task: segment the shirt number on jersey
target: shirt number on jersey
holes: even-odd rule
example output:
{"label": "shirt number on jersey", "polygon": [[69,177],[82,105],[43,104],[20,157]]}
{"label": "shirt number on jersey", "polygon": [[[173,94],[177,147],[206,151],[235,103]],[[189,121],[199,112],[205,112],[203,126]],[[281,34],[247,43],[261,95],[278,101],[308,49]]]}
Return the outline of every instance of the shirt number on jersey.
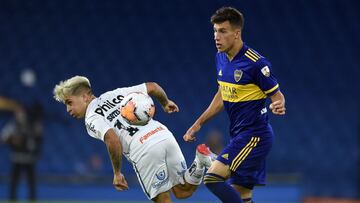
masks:
{"label": "shirt number on jersey", "polygon": [[119,120],[116,120],[115,125],[114,123],[114,127],[117,127],[119,130],[124,129],[129,132],[129,135],[132,136],[139,130],[138,128],[129,126],[127,127],[122,124]]}

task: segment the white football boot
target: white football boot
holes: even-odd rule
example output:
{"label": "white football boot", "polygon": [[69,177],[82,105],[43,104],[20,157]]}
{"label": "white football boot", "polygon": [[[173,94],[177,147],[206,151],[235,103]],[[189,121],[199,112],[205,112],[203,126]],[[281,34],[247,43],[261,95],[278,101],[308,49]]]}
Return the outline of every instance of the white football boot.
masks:
{"label": "white football boot", "polygon": [[214,160],[216,160],[217,156],[216,154],[210,151],[209,147],[205,144],[200,144],[197,146],[195,159],[196,161],[200,166],[200,167],[204,167],[209,168]]}

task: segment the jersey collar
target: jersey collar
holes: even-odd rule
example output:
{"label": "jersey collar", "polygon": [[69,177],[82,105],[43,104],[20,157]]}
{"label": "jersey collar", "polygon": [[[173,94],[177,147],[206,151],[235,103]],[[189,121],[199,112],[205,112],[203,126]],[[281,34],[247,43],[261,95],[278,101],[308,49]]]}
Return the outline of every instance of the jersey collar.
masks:
{"label": "jersey collar", "polygon": [[230,63],[235,60],[242,57],[244,55],[248,48],[248,45],[247,47],[244,41],[242,48],[240,50],[234,57],[231,61],[229,60],[225,53],[224,52],[224,56],[229,63]]}
{"label": "jersey collar", "polygon": [[245,53],[247,51],[248,47],[245,43],[244,41],[243,44],[243,45],[239,52],[235,55],[234,59],[237,58],[242,57]]}

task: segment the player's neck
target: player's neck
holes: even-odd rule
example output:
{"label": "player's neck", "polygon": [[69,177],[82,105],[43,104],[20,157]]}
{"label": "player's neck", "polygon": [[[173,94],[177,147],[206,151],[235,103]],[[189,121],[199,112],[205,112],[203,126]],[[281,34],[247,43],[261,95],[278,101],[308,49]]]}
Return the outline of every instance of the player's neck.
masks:
{"label": "player's neck", "polygon": [[91,101],[93,101],[96,97],[93,95],[92,94],[89,100],[89,103],[90,105]]}
{"label": "player's neck", "polygon": [[227,56],[229,60],[230,61],[234,60],[233,59],[239,52],[243,46],[243,42],[240,38],[240,40],[233,44],[235,45],[227,52],[226,53]]}
{"label": "player's neck", "polygon": [[90,103],[95,99],[97,98],[93,95],[92,94],[86,102],[86,108],[84,116],[81,118],[85,118],[87,110],[88,110],[89,106]]}
{"label": "player's neck", "polygon": [[85,101],[87,106],[96,98],[94,95],[90,95],[88,99]]}

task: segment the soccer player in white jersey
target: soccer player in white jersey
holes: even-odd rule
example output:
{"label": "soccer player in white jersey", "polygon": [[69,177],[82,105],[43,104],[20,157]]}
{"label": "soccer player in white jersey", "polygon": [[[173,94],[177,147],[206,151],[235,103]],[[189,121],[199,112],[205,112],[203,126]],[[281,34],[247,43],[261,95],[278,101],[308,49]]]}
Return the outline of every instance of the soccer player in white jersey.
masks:
{"label": "soccer player in white jersey", "polygon": [[116,189],[120,191],[128,189],[128,185],[123,174],[121,172],[122,158],[122,154],[131,162],[144,192],[148,198],[155,202],[159,202],[164,203],[171,202],[170,191],[179,199],[190,197],[202,180],[205,169],[211,165],[211,153],[208,147],[204,144],[197,147],[196,156],[191,166],[187,168],[185,160],[179,146],[171,132],[161,123],[152,119],[144,126],[129,125],[120,114],[120,103],[125,96],[133,92],[140,92],[156,98],[162,106],[164,111],[168,113],[179,112],[178,106],[173,101],[169,100],[163,89],[157,84],[153,82],[144,83],[136,86],[121,88],[106,92],[98,97],[93,95],[90,83],[86,77],[80,76],[75,76],[67,80],[61,82],[54,89],[54,98],[58,101],[64,103],[69,114],[78,119],[85,119],[85,126],[90,136],[103,141],[106,145],[112,165],[114,174],[113,184]]}

